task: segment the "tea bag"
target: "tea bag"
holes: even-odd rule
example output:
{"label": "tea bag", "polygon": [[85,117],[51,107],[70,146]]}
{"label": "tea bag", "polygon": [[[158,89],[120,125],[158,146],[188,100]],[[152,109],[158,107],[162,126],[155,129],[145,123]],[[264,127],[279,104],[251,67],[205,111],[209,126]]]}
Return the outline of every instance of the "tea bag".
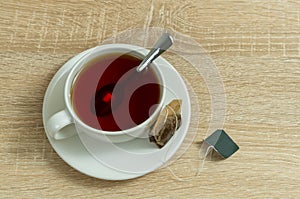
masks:
{"label": "tea bag", "polygon": [[153,126],[149,134],[149,138],[150,142],[154,142],[159,148],[162,148],[171,138],[175,133],[178,128],[180,127],[181,123],[181,108],[182,100],[180,99],[175,99],[165,106],[161,112],[157,120]]}

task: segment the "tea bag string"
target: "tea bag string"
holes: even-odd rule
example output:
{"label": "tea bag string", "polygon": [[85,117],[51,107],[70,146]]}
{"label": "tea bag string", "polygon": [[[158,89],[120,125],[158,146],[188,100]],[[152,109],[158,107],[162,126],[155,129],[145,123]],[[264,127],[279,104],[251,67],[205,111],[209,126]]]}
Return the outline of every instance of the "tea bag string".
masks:
{"label": "tea bag string", "polygon": [[[194,179],[195,177],[199,176],[199,175],[204,168],[204,166],[206,158],[210,152],[211,152],[214,147],[212,146],[208,146],[210,147],[207,147],[205,154],[202,161],[199,161],[199,164],[196,174],[192,177],[188,178],[182,178],[176,175],[172,169],[168,166],[167,168],[174,178],[179,181],[184,182],[190,181]],[[177,129],[178,125],[178,118],[173,108],[169,106],[167,107],[174,113],[176,120],[176,125],[175,129]],[[166,152],[164,158],[165,161],[163,162],[166,163],[167,161],[167,155],[171,147],[170,145]],[[203,148],[200,148],[199,153],[199,160],[201,159],[201,149]],[[174,144],[174,143],[175,142],[171,143]]]}
{"label": "tea bag string", "polygon": [[[204,168],[205,161],[207,156],[211,151],[213,148],[213,146],[209,146],[206,151],[205,155],[202,161],[199,161],[199,164],[198,169],[194,176],[187,178],[183,178],[176,175],[173,170],[169,167],[167,167],[167,168],[174,178],[179,181],[184,182],[190,181],[194,179],[194,178],[199,176],[201,172]],[[201,149],[199,152],[201,153]],[[199,157],[200,159],[200,154]]]}

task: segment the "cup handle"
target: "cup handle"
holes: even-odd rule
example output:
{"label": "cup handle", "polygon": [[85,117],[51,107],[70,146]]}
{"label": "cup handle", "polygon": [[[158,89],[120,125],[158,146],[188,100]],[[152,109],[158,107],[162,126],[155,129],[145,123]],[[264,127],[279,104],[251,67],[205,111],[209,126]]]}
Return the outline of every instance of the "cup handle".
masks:
{"label": "cup handle", "polygon": [[76,131],[67,131],[63,132],[62,129],[67,126],[73,123],[74,123],[72,118],[68,112],[67,110],[62,110],[58,112],[51,116],[47,123],[47,125],[49,128],[49,132],[50,136],[57,140],[60,140],[68,138],[76,134]]}

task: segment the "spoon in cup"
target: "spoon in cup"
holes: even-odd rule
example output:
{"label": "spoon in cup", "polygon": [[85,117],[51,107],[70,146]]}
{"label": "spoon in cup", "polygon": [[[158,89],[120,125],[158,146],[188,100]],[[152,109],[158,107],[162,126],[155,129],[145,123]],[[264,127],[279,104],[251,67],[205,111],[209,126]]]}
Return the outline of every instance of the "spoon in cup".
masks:
{"label": "spoon in cup", "polygon": [[[114,109],[121,102],[123,94],[122,92],[114,93],[113,95],[113,90],[114,90],[116,84],[112,83],[113,84],[108,84],[99,89],[96,93],[94,99],[92,99],[94,103],[91,103],[91,109],[95,111],[96,116],[104,116],[110,114],[112,111],[111,103],[112,105],[112,99],[117,100],[115,101],[114,102]],[[149,66],[152,62],[169,48],[171,47],[173,43],[173,39],[169,33],[163,33],[161,37],[159,38],[150,51],[136,69],[137,73],[142,71]],[[131,76],[126,79],[130,79]],[[118,95],[116,96],[112,96],[114,95]],[[123,85],[125,84],[120,84]]]}

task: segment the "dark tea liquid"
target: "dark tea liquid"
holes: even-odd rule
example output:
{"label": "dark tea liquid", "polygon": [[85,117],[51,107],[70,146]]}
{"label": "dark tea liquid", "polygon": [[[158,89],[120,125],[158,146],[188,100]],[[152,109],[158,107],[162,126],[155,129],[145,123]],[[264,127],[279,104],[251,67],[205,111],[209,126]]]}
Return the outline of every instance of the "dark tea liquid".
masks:
{"label": "dark tea liquid", "polygon": [[[142,60],[131,55],[127,54],[109,54],[97,58],[89,62],[81,72],[76,76],[72,89],[71,98],[73,107],[79,118],[86,124],[94,128],[109,131],[117,131],[131,128],[145,121],[155,111],[156,107],[160,100],[161,96],[161,87],[157,76],[151,67],[141,72],[136,72],[136,67],[140,64]],[[108,101],[114,97],[118,100],[117,106],[113,107],[112,112],[100,116],[95,113],[103,107],[99,107],[97,100]],[[111,85],[117,84],[118,80],[121,89],[119,93],[114,92],[105,94],[102,99],[95,98],[98,91],[106,85],[113,84]]]}

